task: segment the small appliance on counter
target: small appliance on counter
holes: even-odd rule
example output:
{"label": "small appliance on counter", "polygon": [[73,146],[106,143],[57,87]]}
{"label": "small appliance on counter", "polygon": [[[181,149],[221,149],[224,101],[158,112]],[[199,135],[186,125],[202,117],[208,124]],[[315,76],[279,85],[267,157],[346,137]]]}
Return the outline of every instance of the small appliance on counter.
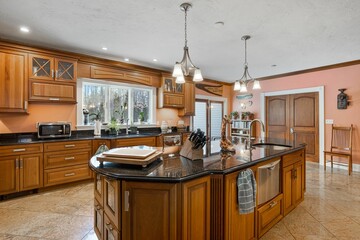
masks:
{"label": "small appliance on counter", "polygon": [[38,138],[61,138],[70,137],[71,135],[71,123],[69,122],[38,122],[37,124],[37,128]]}

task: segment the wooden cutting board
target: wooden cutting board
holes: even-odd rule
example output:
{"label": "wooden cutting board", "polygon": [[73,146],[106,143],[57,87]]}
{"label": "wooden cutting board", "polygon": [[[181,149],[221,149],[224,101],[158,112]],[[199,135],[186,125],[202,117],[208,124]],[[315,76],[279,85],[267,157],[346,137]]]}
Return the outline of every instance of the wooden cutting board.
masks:
{"label": "wooden cutting board", "polygon": [[150,156],[156,152],[156,149],[154,149],[151,147],[137,148],[139,147],[134,147],[130,148],[115,148],[105,152],[103,152],[103,155],[108,157],[125,158],[129,158],[144,159]]}
{"label": "wooden cutting board", "polygon": [[98,156],[97,155],[97,160],[102,163],[102,162],[106,161],[107,162],[112,162],[124,164],[137,165],[142,165],[140,166],[145,167],[149,164],[156,160],[162,156],[162,152],[160,151],[155,151],[154,153],[145,158],[137,158],[123,157],[119,157],[105,156],[104,153]]}

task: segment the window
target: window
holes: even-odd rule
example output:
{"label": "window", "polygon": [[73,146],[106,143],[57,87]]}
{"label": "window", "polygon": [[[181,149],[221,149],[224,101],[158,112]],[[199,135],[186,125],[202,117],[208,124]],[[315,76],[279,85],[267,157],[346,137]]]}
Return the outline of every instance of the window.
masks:
{"label": "window", "polygon": [[155,116],[155,91],[153,87],[142,86],[116,83],[112,82],[98,81],[83,79],[78,82],[77,96],[78,100],[77,119],[77,125],[93,125],[95,120],[98,119],[102,122],[108,122],[115,121],[119,124],[133,123],[138,124],[151,124],[156,121]]}

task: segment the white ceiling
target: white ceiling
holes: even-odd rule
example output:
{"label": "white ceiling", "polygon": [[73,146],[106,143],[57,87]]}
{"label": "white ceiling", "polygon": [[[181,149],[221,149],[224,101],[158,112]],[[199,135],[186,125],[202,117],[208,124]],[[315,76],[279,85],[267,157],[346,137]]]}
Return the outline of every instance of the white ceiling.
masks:
{"label": "white ceiling", "polygon": [[[193,7],[188,13],[188,44],[191,57],[195,65],[201,68],[204,77],[227,82],[233,82],[242,76],[244,59],[244,43],[240,38],[247,34],[253,36],[248,42],[248,53],[249,73],[256,78],[285,73],[360,59],[360,0],[354,0],[199,0],[191,0]],[[0,38],[29,43],[35,45],[88,54],[122,61],[126,57],[133,63],[171,71],[173,63],[182,59],[184,42],[184,14],[179,7],[183,1],[175,0],[102,0],[0,0]],[[32,31],[27,34],[19,32],[19,26],[28,26]],[[220,21],[225,23],[223,27],[215,27],[214,23]],[[103,45],[107,47],[107,51],[102,50]],[[153,57],[159,62],[152,62]]]}

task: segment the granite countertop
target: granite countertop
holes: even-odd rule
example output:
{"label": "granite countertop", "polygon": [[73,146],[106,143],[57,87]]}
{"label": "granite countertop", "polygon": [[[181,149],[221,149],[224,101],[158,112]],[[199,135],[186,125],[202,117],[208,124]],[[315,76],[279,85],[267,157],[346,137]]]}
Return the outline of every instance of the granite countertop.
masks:
{"label": "granite countertop", "polygon": [[[176,154],[173,158],[163,154],[163,158],[156,161],[143,168],[139,166],[133,166],[109,162],[105,162],[101,165],[99,161],[97,161],[96,156],[92,157],[89,163],[90,167],[96,172],[109,177],[121,179],[147,181],[168,182],[180,182],[192,179],[211,174],[227,174],[232,172],[250,167],[258,163],[290,153],[305,147],[305,145],[294,145],[283,140],[273,139],[266,139],[264,143],[278,144],[276,145],[269,145],[257,146],[251,150],[246,150],[244,143],[238,142],[235,146],[237,152],[233,155],[226,155],[216,154],[209,157],[205,157],[201,160],[192,161]],[[240,138],[234,137],[232,141],[236,141]]]}
{"label": "granite countertop", "polygon": [[160,136],[162,132],[156,129],[152,129],[150,130],[146,130],[137,134],[130,134],[126,135],[125,133],[121,133],[118,135],[112,135],[106,134],[103,130],[101,136],[94,136],[93,130],[73,131],[70,137],[59,138],[39,139],[36,133],[26,133],[4,134],[0,134],[0,146],[12,145],[19,144],[31,144],[35,143],[54,142],[68,141],[79,140],[83,140],[106,139],[119,139],[134,138],[154,136]]}

